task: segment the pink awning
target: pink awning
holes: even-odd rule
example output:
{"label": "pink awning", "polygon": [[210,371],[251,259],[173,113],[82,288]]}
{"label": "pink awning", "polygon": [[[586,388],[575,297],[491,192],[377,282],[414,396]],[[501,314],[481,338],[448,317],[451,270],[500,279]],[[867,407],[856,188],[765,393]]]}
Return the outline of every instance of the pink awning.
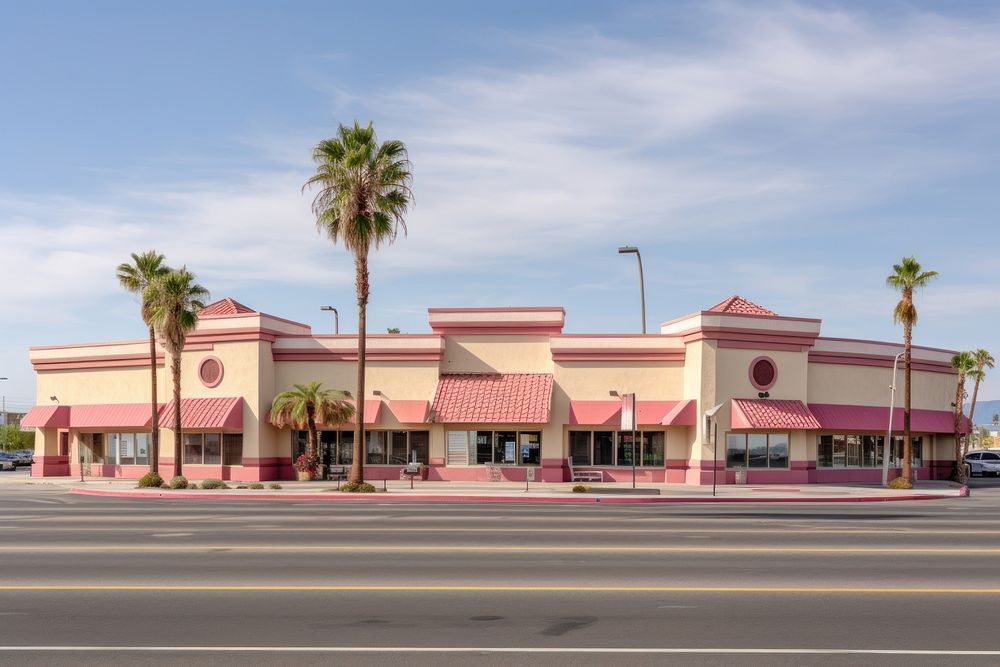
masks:
{"label": "pink awning", "polygon": [[[379,399],[366,399],[364,402],[364,425],[371,425],[377,424],[382,406],[382,401]],[[356,420],[353,416],[348,422],[350,424],[356,424]],[[355,401],[347,401],[353,405],[356,405]]]}
{"label": "pink awning", "polygon": [[[810,404],[809,406],[823,430],[864,431],[886,431],[888,427],[889,407],[852,405],[818,404]],[[934,433],[954,433],[954,417],[952,411],[942,410],[911,409],[911,432]],[[903,408],[895,408],[893,415],[893,432],[903,432]],[[967,434],[970,426],[968,418],[964,414],[961,418],[961,427]]]}
{"label": "pink awning", "polygon": [[70,424],[70,407],[59,405],[33,406],[22,419],[19,425],[23,428],[68,428]]}
{"label": "pink awning", "polygon": [[[181,429],[230,429],[239,430],[243,428],[243,397],[221,397],[219,398],[190,398],[181,400]],[[160,406],[160,427],[165,428],[172,428],[174,417],[174,404],[171,402]]]}
{"label": "pink awning", "polygon": [[70,427],[80,429],[95,428],[99,429],[110,428],[149,428],[152,418],[152,410],[149,403],[125,403],[123,404],[108,404],[76,405],[70,406]]}
{"label": "pink awning", "polygon": [[537,373],[482,373],[478,374],[444,374],[440,376],[434,400],[435,421],[440,423],[531,424],[547,423],[550,417],[552,388],[552,375]]}
{"label": "pink awning", "polygon": [[661,422],[662,425],[681,426],[694,426],[697,422],[697,405],[696,401],[692,399],[678,401],[667,413]]}
{"label": "pink awning", "polygon": [[733,429],[799,429],[812,430],[819,429],[820,425],[809,409],[801,400],[754,399],[731,399],[731,424]]}
{"label": "pink awning", "polygon": [[[636,423],[640,425],[694,425],[696,421],[696,413],[695,402],[691,400],[673,401],[639,401],[636,406]],[[608,426],[617,428],[620,424],[621,414],[621,400],[570,400],[569,425]]]}
{"label": "pink awning", "polygon": [[429,410],[429,401],[423,400],[397,400],[389,400],[389,409],[395,417],[397,421],[403,424],[418,423],[426,423]]}

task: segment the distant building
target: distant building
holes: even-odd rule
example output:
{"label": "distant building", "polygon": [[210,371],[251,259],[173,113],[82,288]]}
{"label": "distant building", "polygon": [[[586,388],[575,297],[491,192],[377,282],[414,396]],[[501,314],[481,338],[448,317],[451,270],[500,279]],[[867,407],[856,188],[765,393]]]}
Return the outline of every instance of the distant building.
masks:
{"label": "distant building", "polygon": [[20,427],[21,421],[26,414],[25,412],[0,411],[0,425],[12,424]]}

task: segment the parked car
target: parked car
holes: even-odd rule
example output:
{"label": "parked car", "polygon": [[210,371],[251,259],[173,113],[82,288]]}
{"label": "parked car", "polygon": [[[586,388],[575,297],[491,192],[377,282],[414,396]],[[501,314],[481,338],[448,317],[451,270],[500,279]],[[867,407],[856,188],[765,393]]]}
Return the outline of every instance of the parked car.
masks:
{"label": "parked car", "polygon": [[6,471],[7,470],[16,470],[17,464],[13,456],[4,452],[0,452],[0,470]]}
{"label": "parked car", "polygon": [[27,466],[33,464],[33,450],[17,450],[12,453],[12,455],[15,461],[18,466]]}
{"label": "parked car", "polygon": [[1000,475],[1000,452],[992,450],[971,452],[965,456],[965,460],[969,468],[969,477],[978,475],[981,476],[991,475],[995,476]]}

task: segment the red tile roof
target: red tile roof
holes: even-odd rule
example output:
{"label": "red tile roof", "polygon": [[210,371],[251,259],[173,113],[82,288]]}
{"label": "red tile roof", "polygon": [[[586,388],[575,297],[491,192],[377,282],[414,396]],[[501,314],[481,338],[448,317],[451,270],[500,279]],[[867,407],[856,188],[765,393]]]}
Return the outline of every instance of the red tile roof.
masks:
{"label": "red tile roof", "polygon": [[201,310],[199,314],[200,317],[213,316],[222,316],[252,313],[258,312],[228,297],[227,297],[212,303]]}
{"label": "red tile roof", "polygon": [[[190,398],[181,400],[181,415],[182,429],[243,429],[243,397],[221,397],[219,398]],[[160,425],[164,428],[172,428],[174,416],[174,405],[172,401],[160,407]]]}
{"label": "red tile roof", "polygon": [[777,314],[770,310],[752,302],[738,295],[734,295],[708,309],[709,312],[730,313],[771,316],[776,316]]}
{"label": "red tile roof", "polygon": [[754,399],[732,399],[731,406],[731,421],[733,429],[800,429],[815,430],[820,428],[820,424],[804,403],[798,400]]}
{"label": "red tile roof", "polygon": [[440,376],[433,404],[436,422],[449,423],[532,424],[548,423],[550,416],[552,389],[552,374],[502,373],[498,374],[444,374]]}

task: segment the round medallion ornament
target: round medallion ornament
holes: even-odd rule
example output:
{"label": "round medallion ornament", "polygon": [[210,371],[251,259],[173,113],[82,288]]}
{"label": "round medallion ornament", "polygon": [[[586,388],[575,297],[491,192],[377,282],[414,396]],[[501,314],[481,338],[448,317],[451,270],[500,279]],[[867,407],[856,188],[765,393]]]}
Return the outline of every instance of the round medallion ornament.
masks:
{"label": "round medallion ornament", "polygon": [[201,381],[206,387],[215,387],[222,381],[224,369],[221,361],[216,357],[212,356],[208,356],[199,363],[198,374]]}
{"label": "round medallion ornament", "polygon": [[769,390],[776,383],[777,373],[777,368],[775,363],[771,358],[764,356],[755,358],[750,364],[749,369],[749,378],[752,385],[757,389],[763,391]]}

